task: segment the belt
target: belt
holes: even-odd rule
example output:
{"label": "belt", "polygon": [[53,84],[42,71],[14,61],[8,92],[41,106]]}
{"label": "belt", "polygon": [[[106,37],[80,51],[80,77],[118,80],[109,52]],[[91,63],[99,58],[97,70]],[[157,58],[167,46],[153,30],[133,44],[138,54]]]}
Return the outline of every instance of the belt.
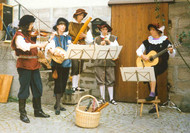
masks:
{"label": "belt", "polygon": [[29,59],[35,59],[39,57],[37,56],[18,56],[18,58]]}

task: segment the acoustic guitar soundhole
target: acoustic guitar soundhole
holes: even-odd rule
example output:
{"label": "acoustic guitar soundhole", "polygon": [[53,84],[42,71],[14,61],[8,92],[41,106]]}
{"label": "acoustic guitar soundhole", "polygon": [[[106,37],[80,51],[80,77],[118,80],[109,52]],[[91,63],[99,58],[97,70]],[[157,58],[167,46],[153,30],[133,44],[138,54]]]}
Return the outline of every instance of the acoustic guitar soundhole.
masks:
{"label": "acoustic guitar soundhole", "polygon": [[152,56],[149,58],[150,63],[151,62],[154,60]]}

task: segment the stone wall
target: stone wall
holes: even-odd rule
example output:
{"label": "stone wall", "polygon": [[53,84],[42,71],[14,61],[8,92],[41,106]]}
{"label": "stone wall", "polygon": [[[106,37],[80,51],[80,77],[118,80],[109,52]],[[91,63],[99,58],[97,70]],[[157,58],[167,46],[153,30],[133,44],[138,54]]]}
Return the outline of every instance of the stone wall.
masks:
{"label": "stone wall", "polygon": [[10,44],[8,43],[0,43],[0,74],[6,74],[11,75],[13,76],[13,80],[11,89],[10,94],[14,95],[12,96],[17,96],[18,89],[19,85],[18,76],[16,68],[16,62],[12,55],[11,56],[11,51]]}
{"label": "stone wall", "polygon": [[[189,105],[190,101],[189,94],[190,96],[190,81],[189,83],[190,77],[190,71],[184,63],[178,53],[177,53],[176,57],[169,60],[168,78],[173,87],[171,89],[171,100],[179,107],[184,111],[190,111]],[[89,13],[88,16],[91,16],[93,19],[97,17],[107,21],[110,25],[111,21],[111,8],[106,5],[102,6],[98,6],[73,7],[55,8],[50,8],[30,9],[33,13],[37,15],[45,22],[51,27],[54,25],[58,17],[64,17],[71,21],[72,19],[72,15],[77,8],[83,8]],[[190,10],[189,6],[185,0],[179,1],[181,0],[177,0],[177,2],[169,4],[169,18],[172,22],[172,26],[170,30],[171,35],[170,40],[176,41],[177,40],[176,36],[180,34],[183,31],[187,32],[190,28]],[[15,66],[15,60],[12,58],[10,53],[11,51],[10,46],[8,49],[6,44],[0,47],[1,60],[0,63],[3,64],[0,68],[0,74],[10,74],[14,76],[13,82],[10,95],[12,96],[16,96],[19,88],[18,75]],[[92,89],[92,94],[98,97],[99,95],[99,89],[98,91],[94,73],[93,60],[85,61],[83,74],[82,72],[81,77],[81,87],[90,88]],[[42,79],[44,88],[43,102],[48,103],[53,103],[54,100],[53,95],[53,82],[49,80],[49,72],[41,72]],[[189,41],[189,37],[183,41],[188,45],[179,48],[180,53],[183,55],[188,64],[190,64],[190,49],[187,47],[190,46]],[[14,11],[14,20],[18,20],[18,11],[16,8]],[[51,30],[46,26],[40,23],[41,29]],[[27,11],[21,11],[21,16],[24,14],[28,14]],[[4,56],[5,51],[8,55]]]}
{"label": "stone wall", "polygon": [[[186,112],[190,112],[190,85],[190,71],[180,56],[178,52],[175,58],[171,58],[169,61],[169,65],[168,76],[169,81],[172,85],[171,91],[170,96],[171,94],[171,101],[173,101],[182,111]],[[172,26],[170,30],[171,37],[169,38],[175,42],[179,39],[177,37],[181,32],[185,31],[187,34],[190,30],[190,4],[186,1],[182,2],[178,2],[171,4],[169,4],[169,18],[172,22]],[[184,58],[186,62],[190,65],[190,37],[188,37],[183,40],[183,42],[182,46],[178,48],[178,50]]]}
{"label": "stone wall", "polygon": [[[88,15],[86,19],[90,16],[94,19],[98,17],[103,20],[107,21],[109,24],[111,20],[111,8],[107,6],[100,6],[96,7],[90,6],[92,7],[80,7],[60,8],[53,8],[33,9],[29,11],[33,12],[36,15],[38,15],[40,19],[44,21],[44,22],[52,28],[56,21],[59,17],[64,17],[70,21],[72,20],[72,16],[76,9],[80,8],[84,8],[88,13]],[[10,96],[15,97],[17,97],[17,94],[19,89],[19,85],[18,76],[16,68],[16,61],[11,54],[11,51],[10,44],[6,44],[2,43],[0,43],[0,48],[1,52],[0,55],[2,59],[0,63],[5,65],[1,65],[0,69],[0,73],[3,74],[9,74],[14,76],[13,83],[11,89]],[[92,94],[98,97],[99,97],[99,91],[97,88],[97,86],[94,73],[93,60],[86,60],[84,64],[84,70],[82,74],[80,79],[81,87],[92,89]],[[54,100],[53,93],[53,81],[48,78],[52,75],[49,71],[42,71],[41,74],[42,79],[43,83],[43,93],[42,102],[44,103],[53,104]],[[44,29],[50,31],[53,29],[50,29],[46,26],[44,24],[40,23],[41,30],[42,29]],[[18,20],[18,11],[16,8],[14,11],[14,20]],[[28,14],[28,12],[24,10],[22,11],[21,9],[21,16],[25,14]],[[37,19],[35,26],[38,27],[38,21]],[[5,55],[6,57],[3,56]],[[31,95],[30,98],[31,100]]]}

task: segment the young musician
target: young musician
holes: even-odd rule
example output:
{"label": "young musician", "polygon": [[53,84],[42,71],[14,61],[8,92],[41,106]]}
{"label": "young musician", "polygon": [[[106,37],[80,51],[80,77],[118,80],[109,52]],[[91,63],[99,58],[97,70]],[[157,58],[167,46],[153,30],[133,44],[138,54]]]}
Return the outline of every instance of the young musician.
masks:
{"label": "young musician", "polygon": [[[72,41],[74,41],[80,30],[84,24],[83,22],[82,24],[82,20],[86,17],[87,13],[84,9],[77,9],[73,16],[74,20],[73,22],[70,22],[69,29],[69,34],[72,38]],[[81,91],[85,91],[82,89],[78,86],[79,78],[80,75],[78,75],[82,72],[84,61],[80,60],[72,60],[72,69],[71,73],[72,79],[72,87],[75,92],[75,90],[79,91],[77,90]],[[93,42],[93,38],[89,27],[87,27],[87,28],[84,32],[80,34],[80,38],[78,42],[76,43],[79,44],[84,45],[88,43],[92,43]]]}
{"label": "young musician", "polygon": [[[148,29],[150,33],[150,35],[147,40],[143,41],[143,42],[137,50],[136,52],[138,56],[142,58],[143,60],[147,61],[150,59],[145,55],[147,54],[152,50],[159,52],[167,48],[168,48],[168,52],[167,52],[163,54],[159,57],[159,62],[158,64],[154,66],[155,76],[157,79],[157,76],[161,74],[166,70],[168,66],[168,62],[169,56],[172,57],[174,57],[176,52],[175,49],[167,47],[172,46],[170,41],[168,40],[167,36],[164,36],[164,29],[165,27],[163,26],[159,28],[159,26],[157,25],[149,24],[148,27]],[[149,95],[146,99],[148,101],[154,100],[157,95],[157,85],[156,81],[151,81],[150,84],[151,91]],[[150,113],[156,112],[155,108],[154,107],[153,109],[148,112]]]}
{"label": "young musician", "polygon": [[31,89],[33,96],[32,103],[33,101],[34,115],[36,117],[42,117],[46,118],[51,117],[42,111],[41,104],[42,88],[42,84],[39,70],[40,66],[40,63],[38,62],[37,55],[38,51],[37,48],[44,48],[47,43],[42,44],[38,44],[34,41],[37,39],[31,37],[30,34],[33,28],[33,23],[35,22],[35,18],[33,16],[29,15],[24,15],[20,20],[19,25],[19,29],[14,36],[12,41],[11,44],[12,49],[15,50],[16,55],[18,56],[17,63],[16,65],[19,76],[20,87],[18,95],[19,101],[19,106],[20,118],[22,122],[29,123],[30,121],[28,117],[27,118],[27,113],[25,109],[26,104],[26,100],[29,96],[30,92],[29,91],[29,87],[31,87]]}
{"label": "young musician", "polygon": [[[95,60],[95,72],[97,84],[99,85],[101,97],[102,97],[103,101],[105,101],[105,85],[107,86],[108,92],[109,93],[110,103],[111,103],[115,105],[117,104],[115,100],[113,99],[113,95],[114,91],[113,88],[115,80],[115,72],[114,74],[115,62],[112,60]],[[101,32],[101,35],[95,38],[94,43],[98,45],[104,45],[117,46],[119,45],[117,41],[117,37],[108,33],[112,31],[112,28],[105,22],[103,22],[99,25],[98,26]]]}
{"label": "young musician", "polygon": [[[67,60],[65,60],[60,64],[52,60],[52,72],[57,71],[58,77],[57,79],[54,79],[55,83],[54,89],[54,93],[56,98],[56,103],[54,107],[55,111],[55,114],[58,115],[60,114],[60,111],[65,111],[66,109],[62,107],[61,107],[60,103],[61,97],[62,97],[66,87],[69,74],[69,71],[71,66],[71,62],[68,58]],[[47,45],[46,50],[47,51],[48,51],[52,54],[56,56],[63,57],[64,57],[64,53],[57,53],[55,50],[56,47],[60,47],[66,51],[68,48],[69,43],[71,43],[71,37],[69,36],[67,31],[68,31],[69,22],[64,18],[59,18],[57,21],[56,25],[53,28],[56,32],[55,36],[51,42]]]}

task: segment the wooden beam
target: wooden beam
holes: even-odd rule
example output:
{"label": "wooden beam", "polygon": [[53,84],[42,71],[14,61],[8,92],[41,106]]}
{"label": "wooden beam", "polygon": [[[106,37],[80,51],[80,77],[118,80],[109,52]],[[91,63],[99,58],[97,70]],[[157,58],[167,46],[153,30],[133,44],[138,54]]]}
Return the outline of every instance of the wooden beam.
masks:
{"label": "wooden beam", "polygon": [[[156,3],[156,1],[154,0],[109,0],[108,4],[109,6],[113,5],[124,4],[135,4],[150,3]],[[157,2],[174,2],[174,0],[157,0]]]}

